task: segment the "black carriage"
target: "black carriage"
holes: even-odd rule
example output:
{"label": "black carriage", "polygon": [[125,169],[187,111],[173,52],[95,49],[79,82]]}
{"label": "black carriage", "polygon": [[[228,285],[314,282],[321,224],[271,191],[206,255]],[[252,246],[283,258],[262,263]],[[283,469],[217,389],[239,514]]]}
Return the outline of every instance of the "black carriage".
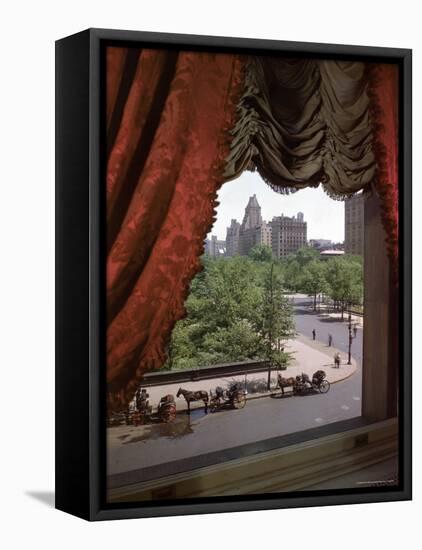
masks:
{"label": "black carriage", "polygon": [[330,388],[330,384],[326,378],[326,373],[322,370],[317,370],[313,375],[311,380],[308,375],[304,373],[296,377],[295,382],[293,386],[293,390],[294,394],[299,395],[303,395],[309,393],[319,392],[319,393],[323,394],[328,392]]}
{"label": "black carriage", "polygon": [[108,426],[114,426],[122,424],[137,426],[142,425],[148,422],[155,422],[157,421],[166,423],[173,422],[176,418],[176,405],[174,395],[168,394],[161,398],[155,414],[152,407],[149,403],[149,395],[145,389],[136,391],[134,402],[132,408],[113,414],[108,420]]}
{"label": "black carriage", "polygon": [[172,394],[168,394],[161,398],[159,403],[157,411],[157,415],[160,421],[166,423],[173,422],[176,418],[176,405],[174,396]]}
{"label": "black carriage", "polygon": [[216,387],[215,391],[210,393],[210,401],[209,406],[212,413],[224,407],[239,409],[243,409],[245,407],[246,403],[247,390],[241,387],[241,385],[237,383],[232,383],[226,391],[220,387]]}

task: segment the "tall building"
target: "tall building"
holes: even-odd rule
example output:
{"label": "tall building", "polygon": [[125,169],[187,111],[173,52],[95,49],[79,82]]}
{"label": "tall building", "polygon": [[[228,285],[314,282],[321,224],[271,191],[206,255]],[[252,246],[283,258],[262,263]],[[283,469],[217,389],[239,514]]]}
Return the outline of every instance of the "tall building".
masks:
{"label": "tall building", "polygon": [[245,210],[244,218],[240,227],[239,238],[239,255],[248,255],[250,250],[257,244],[261,244],[260,239],[261,231],[257,231],[263,224],[261,212],[261,208],[258,202],[255,193],[249,200]]}
{"label": "tall building", "polygon": [[274,217],[270,223],[272,230],[272,240],[271,238],[273,257],[280,258],[290,255],[289,254],[297,252],[297,250],[307,245],[307,222],[305,222],[303,213],[299,212],[297,216],[289,217],[282,215],[278,217]]}
{"label": "tall building", "polygon": [[272,221],[267,223],[262,217],[261,212],[261,208],[254,194],[248,201],[242,223],[240,224],[234,219],[231,220],[231,225],[227,228],[226,239],[226,255],[229,256],[239,255],[246,256],[254,246],[261,245],[265,245],[272,248],[273,256],[277,258],[283,257],[295,252],[300,248],[307,245],[307,224],[304,220],[304,214],[301,212],[291,218],[283,215],[279,217],[275,217]]}
{"label": "tall building", "polygon": [[271,225],[264,221],[262,221],[261,225],[255,229],[254,242],[253,246],[258,245],[265,245],[271,247],[272,243],[272,230]]}
{"label": "tall building", "polygon": [[205,254],[215,258],[224,256],[226,253],[226,241],[217,239],[217,236],[211,234],[211,239],[206,239],[205,244]]}
{"label": "tall building", "polygon": [[234,256],[239,254],[239,243],[240,223],[236,219],[232,219],[230,227],[227,228],[226,237],[226,256]]}
{"label": "tall building", "polygon": [[345,242],[344,249],[346,254],[363,255],[364,251],[364,199],[363,194],[359,194],[345,200]]}
{"label": "tall building", "polygon": [[251,197],[250,197],[247,205],[245,209],[245,212],[241,228],[244,230],[256,228],[262,224],[261,208],[258,202],[255,194]]}

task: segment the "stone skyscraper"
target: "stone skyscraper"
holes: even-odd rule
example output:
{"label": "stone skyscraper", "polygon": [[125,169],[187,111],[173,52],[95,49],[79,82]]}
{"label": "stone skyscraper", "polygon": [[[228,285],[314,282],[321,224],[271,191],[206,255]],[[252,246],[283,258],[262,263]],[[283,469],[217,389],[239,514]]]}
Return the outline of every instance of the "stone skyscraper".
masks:
{"label": "stone skyscraper", "polygon": [[218,240],[216,235],[211,235],[211,238],[205,240],[204,253],[207,255],[215,258],[225,256],[226,254],[226,242],[222,240]]}
{"label": "stone skyscraper", "polygon": [[244,216],[241,228],[244,230],[255,228],[261,225],[262,223],[261,208],[258,202],[255,193],[251,198],[250,196],[248,203],[246,207]]}
{"label": "stone skyscraper", "polygon": [[345,244],[344,249],[346,254],[363,255],[364,249],[364,198],[362,194],[358,194],[345,200]]}
{"label": "stone skyscraper", "polygon": [[227,228],[226,245],[226,255],[229,256],[239,255],[246,256],[254,246],[261,245],[269,246],[272,250],[273,256],[277,258],[283,257],[295,252],[300,248],[307,245],[307,224],[304,220],[304,214],[300,211],[296,217],[290,218],[286,216],[275,217],[272,221],[268,223],[262,218],[260,206],[254,194],[248,201],[242,223],[241,225],[234,219],[231,220],[231,225]]}
{"label": "stone skyscraper", "polygon": [[234,256],[239,254],[239,245],[240,223],[236,219],[232,219],[230,227],[227,228],[226,237],[226,256]]}
{"label": "stone skyscraper", "polygon": [[245,210],[244,218],[240,227],[239,238],[239,255],[248,255],[251,249],[258,244],[262,244],[261,239],[261,231],[259,230],[265,222],[262,221],[261,208],[258,202],[255,193],[249,200]]}
{"label": "stone skyscraper", "polygon": [[305,222],[303,213],[299,212],[296,217],[289,217],[282,215],[274,218],[270,223],[272,230],[272,236],[271,243],[273,255],[276,258],[281,258],[289,255],[289,254],[297,252],[297,250],[307,245],[307,222]]}

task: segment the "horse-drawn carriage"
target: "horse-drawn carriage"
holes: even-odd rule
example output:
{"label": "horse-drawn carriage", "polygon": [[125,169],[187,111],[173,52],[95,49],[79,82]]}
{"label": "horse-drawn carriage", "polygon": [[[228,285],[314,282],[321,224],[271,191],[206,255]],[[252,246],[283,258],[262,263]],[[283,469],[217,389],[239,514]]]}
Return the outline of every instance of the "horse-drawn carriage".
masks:
{"label": "horse-drawn carriage", "polygon": [[211,413],[223,407],[227,407],[239,409],[243,408],[246,404],[246,399],[247,391],[241,387],[239,383],[233,383],[226,390],[218,386],[213,393],[211,390],[210,393],[203,390],[193,391],[181,388],[180,387],[177,393],[177,397],[183,396],[186,401],[188,407],[187,412],[190,413],[191,407],[191,402],[199,401],[203,401],[206,414],[209,406]]}
{"label": "horse-drawn carriage", "polygon": [[162,397],[158,405],[157,415],[160,420],[165,423],[169,423],[174,421],[176,417],[176,405],[174,397],[172,394],[168,394]]}
{"label": "horse-drawn carriage", "polygon": [[305,395],[305,394],[318,392],[323,394],[328,392],[330,388],[330,384],[326,378],[326,373],[322,370],[317,370],[310,379],[308,375],[304,373],[295,377],[284,378],[281,374],[278,374],[277,385],[280,388],[283,396],[285,393],[285,388],[291,387],[293,395]]}
{"label": "horse-drawn carriage", "polygon": [[217,386],[214,393],[210,392],[210,411],[214,412],[224,407],[229,407],[237,409],[245,408],[247,391],[241,387],[239,383],[232,383],[227,390]]}
{"label": "horse-drawn carriage", "polygon": [[128,425],[138,426],[150,422],[162,422],[166,423],[173,422],[176,418],[176,403],[173,395],[167,394],[161,398],[155,413],[148,400],[149,396],[145,389],[139,389],[136,393],[134,399],[127,409],[123,411],[114,413],[108,420],[108,426],[118,425],[124,423]]}
{"label": "horse-drawn carriage", "polygon": [[[147,422],[155,422],[157,421],[165,423],[173,422],[176,417],[176,403],[173,395],[167,394],[161,398],[155,414],[147,399],[136,400],[136,407],[132,411],[128,413],[126,423],[130,425],[131,424],[136,426],[144,424]],[[148,393],[144,395],[148,398]]]}

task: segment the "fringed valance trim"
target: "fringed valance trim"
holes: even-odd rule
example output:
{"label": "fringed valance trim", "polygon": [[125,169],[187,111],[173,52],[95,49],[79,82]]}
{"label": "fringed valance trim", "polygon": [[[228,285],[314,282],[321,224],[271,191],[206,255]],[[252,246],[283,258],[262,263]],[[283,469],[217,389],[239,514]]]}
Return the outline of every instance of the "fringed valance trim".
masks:
{"label": "fringed valance trim", "polygon": [[245,78],[245,88],[238,105],[238,121],[232,132],[233,138],[225,172],[226,181],[238,177],[245,169],[258,171],[265,182],[277,193],[288,194],[303,188],[321,186],[330,197],[336,200],[342,200],[370,187],[376,168],[369,116],[368,77],[364,64],[310,60],[304,61],[251,57],[248,61]]}

